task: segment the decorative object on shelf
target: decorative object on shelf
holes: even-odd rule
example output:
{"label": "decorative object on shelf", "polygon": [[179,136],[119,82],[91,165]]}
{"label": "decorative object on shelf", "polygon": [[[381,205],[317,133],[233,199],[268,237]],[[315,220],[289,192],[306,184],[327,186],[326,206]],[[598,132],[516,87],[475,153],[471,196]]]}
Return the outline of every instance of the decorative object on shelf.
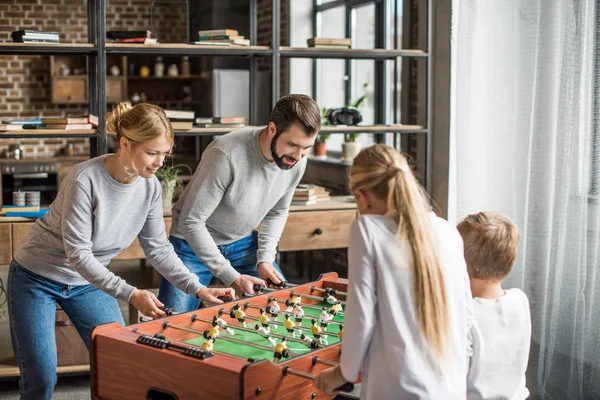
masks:
{"label": "decorative object on shelf", "polygon": [[190,63],[189,56],[184,56],[182,57],[181,66],[181,75],[186,77],[190,75]]}
{"label": "decorative object on shelf", "polygon": [[71,70],[66,64],[62,64],[59,69],[59,72],[61,76],[66,76],[70,75]]}
{"label": "decorative object on shelf", "polygon": [[28,191],[24,193],[26,194],[26,204],[31,205],[38,206],[40,205],[41,193],[38,191]]}
{"label": "decorative object on shelf", "polygon": [[112,76],[119,76],[121,72],[119,67],[115,64],[116,65],[112,65],[110,69],[110,72]]}
{"label": "decorative object on shelf", "polygon": [[26,192],[22,191],[14,191],[13,194],[13,205],[18,206],[24,206],[26,203]]}
{"label": "decorative object on shelf", "polygon": [[163,58],[159,56],[159,57],[156,58],[156,62],[154,68],[154,76],[157,77],[164,77],[165,65],[163,61]]}
{"label": "decorative object on shelf", "polygon": [[[342,161],[351,162],[361,150],[361,144],[356,142],[356,140],[361,133],[348,133],[343,136],[345,136],[345,141],[342,145]],[[350,102],[347,108],[349,109],[353,109],[358,111],[359,107],[367,100],[368,96],[368,84],[366,81],[363,85],[363,95],[353,102]],[[362,116],[361,119],[362,122]]]}
{"label": "decorative object on shelf", "polygon": [[169,66],[168,71],[168,76],[171,77],[177,77],[179,74],[178,66],[175,64],[173,64]]}
{"label": "decorative object on shelf", "polygon": [[134,105],[139,103],[141,99],[141,96],[137,92],[132,95],[131,100],[132,104]]}
{"label": "decorative object on shelf", "polygon": [[148,98],[145,92],[142,92],[140,95],[140,102],[143,103],[147,102],[148,100]]}
{"label": "decorative object on shelf", "polygon": [[23,158],[24,153],[25,149],[23,144],[19,143],[17,144],[9,145],[6,154],[6,158],[14,159],[18,160]]}
{"label": "decorative object on shelf", "polygon": [[163,205],[163,214],[170,214],[174,195],[177,188],[179,190],[183,188],[183,183],[179,175],[181,172],[181,166],[189,170],[190,174],[194,174],[189,166],[185,164],[180,164],[172,166],[165,166],[156,171],[156,176],[162,187]]}
{"label": "decorative object on shelf", "polygon": [[149,77],[150,75],[150,68],[147,66],[142,66],[140,69],[140,76],[143,77]]}
{"label": "decorative object on shelf", "polygon": [[[322,133],[317,134],[317,135],[314,147],[314,156],[326,156],[326,140],[329,138],[330,134]],[[330,124],[327,118],[327,108],[323,107],[321,110],[321,126],[326,126]]]}
{"label": "decorative object on shelf", "polygon": [[339,108],[332,108],[327,110],[327,121],[333,125],[347,125],[351,126],[358,125],[358,123],[362,122],[362,116],[360,112],[357,108],[351,107],[343,107]]}

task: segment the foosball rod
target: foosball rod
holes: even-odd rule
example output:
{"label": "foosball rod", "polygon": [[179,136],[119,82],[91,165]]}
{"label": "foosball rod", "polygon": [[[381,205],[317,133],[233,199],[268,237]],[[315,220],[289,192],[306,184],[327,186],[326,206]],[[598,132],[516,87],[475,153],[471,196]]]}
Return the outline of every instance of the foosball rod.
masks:
{"label": "foosball rod", "polygon": [[[302,307],[316,310],[321,311],[323,307],[316,306],[308,304],[302,304]],[[274,299],[280,303],[285,304],[286,304],[287,307],[286,301],[278,298],[275,298],[271,296],[270,295],[266,302],[270,302],[270,300]],[[344,314],[343,310],[337,313],[340,314]]]}
{"label": "foosball rod", "polygon": [[[299,371],[289,368],[289,366],[284,366],[282,372],[283,376],[290,374],[306,378],[314,381],[316,378],[316,376],[312,374],[300,371]],[[350,392],[354,390],[354,384],[350,382],[346,382],[345,384],[336,389],[337,392],[337,390],[346,392]]]}
{"label": "foosball rod", "polygon": [[[167,337],[161,334],[158,334],[159,335],[163,336],[164,338],[170,342],[178,344],[182,346],[186,346],[200,350],[202,350],[199,346],[191,345],[188,343]],[[155,334],[146,333],[138,330],[139,329],[133,327],[132,332],[137,333],[141,335],[150,336],[156,337],[157,334]],[[231,356],[230,354],[224,353],[219,351],[215,351],[214,349],[210,351],[216,354]]]}
{"label": "foosball rod", "polygon": [[[248,302],[244,302],[244,309],[251,308],[260,309],[264,309],[264,307],[259,306],[252,304]],[[304,316],[303,315],[303,319],[310,319],[310,320],[314,319],[318,321],[318,317]],[[328,324],[335,324],[339,325],[343,324],[343,322],[335,321],[329,321]],[[280,312],[286,314],[293,315],[293,312],[289,312],[284,310],[280,310]]]}
{"label": "foosball rod", "polygon": [[[290,341],[299,342],[297,343],[305,344],[302,340],[270,332],[270,336],[281,339],[286,338]],[[228,327],[235,329],[239,329],[239,330],[257,334],[256,330],[249,328],[237,325],[228,324]],[[192,322],[200,321],[212,324],[212,320],[205,319],[200,317],[196,314],[193,314],[191,318],[192,318]],[[258,321],[258,318],[251,317],[246,315],[246,318],[253,320]]]}
{"label": "foosball rod", "polygon": [[[326,301],[324,297],[315,296],[301,293],[296,293],[292,290],[291,292],[290,290],[290,298],[294,297],[294,295],[300,295],[304,298],[305,297],[306,298],[315,300],[320,301]],[[346,301],[336,300],[340,303],[344,305],[346,304]]]}
{"label": "foosball rod", "polygon": [[326,365],[333,366],[335,367],[339,365],[339,363],[332,361],[320,358],[318,355],[315,355],[312,360],[312,364],[315,365],[318,363],[321,363]]}
{"label": "foosball rod", "polygon": [[347,292],[344,292],[340,291],[330,288],[325,288],[325,289],[314,286],[311,286],[310,290],[311,292],[316,291],[318,291],[326,294],[327,295],[331,294],[332,295],[340,295],[347,296]]}
{"label": "foosball rod", "polygon": [[[233,338],[229,336],[223,336],[219,335],[216,339],[223,340],[238,343],[273,352],[275,348],[271,347],[265,346],[251,342]],[[196,334],[203,336],[204,332],[193,329],[171,324],[166,320],[163,324],[163,329],[170,328]],[[288,353],[291,355],[298,356],[298,354],[291,352]]]}

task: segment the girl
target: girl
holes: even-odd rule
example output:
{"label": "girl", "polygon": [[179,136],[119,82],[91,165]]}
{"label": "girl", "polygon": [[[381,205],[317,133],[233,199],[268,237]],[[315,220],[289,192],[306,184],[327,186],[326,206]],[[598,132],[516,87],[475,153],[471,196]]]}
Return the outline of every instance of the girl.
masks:
{"label": "girl", "polygon": [[148,259],[155,268],[181,290],[210,302],[221,303],[216,297],[226,295],[234,297],[233,289],[209,289],[201,285],[197,277],[184,266],[167,240],[162,212],[161,186],[154,175],[173,146],[174,136],[172,128],[161,108],[148,104],[140,104],[133,107],[127,102],[118,105],[106,118],[108,132],[115,135],[120,149],[116,154],[104,155],[76,165],[65,179],[56,198],[45,217],[36,221],[20,248],[16,251],[9,270],[8,285],[8,306],[12,344],[20,370],[21,399],[51,399],[56,380],[57,361],[54,325],[56,302],[62,307],[89,349],[93,327],[115,321],[125,325],[116,299],[129,302],[143,314],[154,318],[163,316],[162,305],[150,291],[136,289],[107,269],[110,260],[128,247],[137,237]]}
{"label": "girl", "polygon": [[362,399],[464,399],[466,395],[466,342],[467,322],[470,294],[461,238],[454,228],[431,212],[422,188],[412,173],[405,158],[393,148],[378,144],[362,151],[355,159],[350,175],[350,183],[361,216],[353,223],[349,248],[348,291],[340,365],[321,372],[314,385],[330,395],[347,381],[355,382],[362,370]]}

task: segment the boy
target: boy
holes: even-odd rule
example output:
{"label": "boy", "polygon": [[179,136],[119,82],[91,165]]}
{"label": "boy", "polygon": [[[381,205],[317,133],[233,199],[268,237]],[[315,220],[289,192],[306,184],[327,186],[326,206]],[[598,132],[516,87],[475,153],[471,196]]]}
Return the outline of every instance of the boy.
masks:
{"label": "boy", "polygon": [[500,283],[510,273],[516,258],[519,239],[519,230],[512,220],[500,213],[480,212],[464,219],[457,227],[464,241],[464,250],[473,298],[474,324],[468,335],[468,343],[469,369],[467,377],[467,399],[507,399],[516,400],[525,399],[530,395],[526,385],[525,373],[527,368],[531,335],[531,322],[529,305],[527,297],[519,288],[503,290]]}

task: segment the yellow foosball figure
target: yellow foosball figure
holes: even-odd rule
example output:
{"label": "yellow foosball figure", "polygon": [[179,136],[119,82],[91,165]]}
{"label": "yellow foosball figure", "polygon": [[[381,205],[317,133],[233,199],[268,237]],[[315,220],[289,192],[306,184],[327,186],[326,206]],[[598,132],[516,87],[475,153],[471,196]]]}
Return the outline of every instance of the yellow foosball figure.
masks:
{"label": "yellow foosball figure", "polygon": [[293,322],[291,319],[289,314],[285,314],[284,326],[289,334],[294,338],[296,337],[294,320]]}
{"label": "yellow foosball figure", "polygon": [[338,337],[340,340],[341,341],[343,337],[343,324],[340,324],[339,326]]}
{"label": "yellow foosball figure", "polygon": [[284,337],[279,344],[277,344],[274,351],[274,355],[273,362],[275,363],[280,361],[281,357],[286,357],[286,359],[289,355],[289,354],[287,346],[287,338]]}
{"label": "yellow foosball figure", "polygon": [[230,312],[230,317],[232,318],[236,318],[244,328],[246,325],[245,319],[246,315],[244,311],[241,308],[239,304],[236,304],[232,309]]}
{"label": "yellow foosball figure", "polygon": [[211,329],[204,331],[204,337],[207,339],[215,339],[219,336],[220,330],[218,326],[219,325],[214,325]]}
{"label": "yellow foosball figure", "polygon": [[260,309],[260,314],[259,321],[261,324],[265,329],[270,332],[270,319],[267,315],[264,309]]}
{"label": "yellow foosball figure", "polygon": [[324,336],[326,335],[322,335],[322,329],[321,327],[317,325],[317,321],[318,320],[314,319],[312,321],[311,332],[316,340],[317,340],[322,344],[323,344],[327,345],[327,341],[325,337]]}
{"label": "yellow foosball figure", "polygon": [[287,309],[288,312],[291,312],[294,308],[297,305],[301,305],[302,301],[302,295],[298,295],[286,301]]}
{"label": "yellow foosball figure", "polygon": [[212,352],[213,350],[215,338],[209,338],[208,340],[202,343],[201,347],[203,351],[208,352]]}
{"label": "yellow foosball figure", "polygon": [[334,316],[343,311],[343,307],[342,307],[341,303],[337,302],[339,303],[332,305],[329,311],[330,315]]}

